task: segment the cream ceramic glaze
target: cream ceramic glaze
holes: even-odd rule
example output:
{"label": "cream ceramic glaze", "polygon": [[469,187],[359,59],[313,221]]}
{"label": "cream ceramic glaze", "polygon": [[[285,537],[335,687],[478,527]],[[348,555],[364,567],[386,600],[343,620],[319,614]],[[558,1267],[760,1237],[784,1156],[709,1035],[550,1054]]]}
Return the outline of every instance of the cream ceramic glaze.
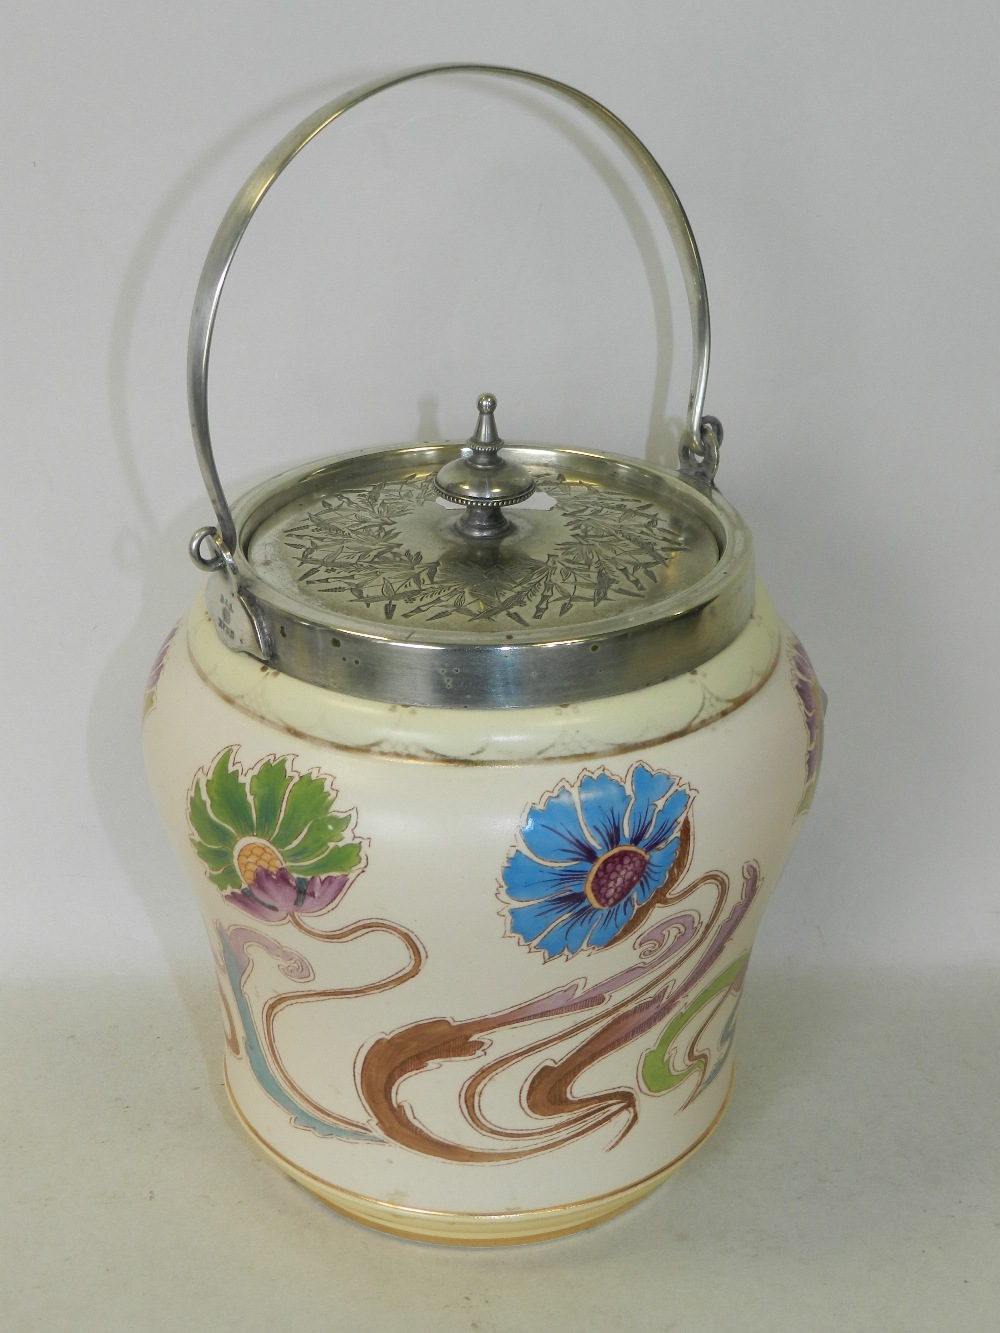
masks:
{"label": "cream ceramic glaze", "polygon": [[[617,1213],[646,1195],[710,1134],[729,1099],[736,1016],[756,927],[812,795],[820,757],[822,700],[809,660],[754,580],[750,532],[715,487],[722,425],[703,413],[709,358],[708,295],[694,237],[674,189],[646,148],[617,117],[585,94],[539,74],[490,66],[427,66],[372,83],[318,109],[271,151],[234,199],[211,245],[194,298],[187,382],[196,452],[218,524],[195,532],[188,550],[209,581],[188,619],[167,640],[151,671],[144,711],[147,766],[158,806],[197,894],[217,962],[225,1023],[227,1089],[248,1132],[282,1169],[334,1208],[394,1234],[460,1244],[514,1243],[570,1232]],[[639,171],[675,244],[687,290],[693,347],[688,413],[674,471],[575,446],[504,443],[487,392],[468,440],[362,450],[286,472],[230,505],[216,467],[208,424],[208,371],[215,317],[229,267],[254,212],[285,168],[324,128],[389,87],[458,73],[515,80],[568,101],[614,138]]]}
{"label": "cream ceramic glaze", "polygon": [[187,633],[192,659],[208,683],[239,708],[308,737],[351,748],[421,759],[497,762],[607,753],[609,749],[646,745],[704,725],[731,710],[756,689],[775,664],[780,635],[777,617],[767,591],[759,583],[752,617],[737,640],[706,663],[668,682],[609,699],[590,700],[562,706],[493,710],[417,708],[352,697],[350,707],[331,708],[328,692],[271,669],[242,654],[231,653],[222,645],[203,606],[197,603],[188,620]]}
{"label": "cream ceramic glaze", "polygon": [[759,587],[753,617],[736,640],[698,670],[635,693],[558,708],[484,711],[403,708],[350,697],[283,676],[220,645],[200,600],[164,646],[149,681],[144,729],[147,766],[158,807],[196,892],[218,966],[226,1029],[225,1071],[230,1096],[249,1131],[282,1168],[329,1204],[372,1226],[418,1238],[468,1244],[527,1241],[588,1226],[640,1199],[708,1135],[725,1106],[730,1087],[735,1016],[754,933],[811,797],[819,759],[821,703],[808,659]]}

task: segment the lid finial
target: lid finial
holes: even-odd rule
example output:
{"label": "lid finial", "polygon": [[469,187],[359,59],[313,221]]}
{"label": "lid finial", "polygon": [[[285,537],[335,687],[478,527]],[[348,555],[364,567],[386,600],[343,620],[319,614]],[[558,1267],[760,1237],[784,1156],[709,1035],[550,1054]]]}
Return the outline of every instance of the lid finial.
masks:
{"label": "lid finial", "polygon": [[469,442],[474,449],[491,448],[495,450],[502,442],[497,431],[494,415],[497,405],[497,400],[493,394],[485,393],[478,398],[477,407],[480,415],[476,428]]}
{"label": "lid finial", "polygon": [[461,456],[445,465],[436,473],[435,484],[440,495],[467,507],[456,527],[464,536],[476,539],[497,539],[513,528],[501,509],[527,499],[535,490],[535,481],[527,469],[500,456],[499,449],[504,443],[498,432],[494,417],[497,401],[494,395],[485,392],[477,401],[479,416],[475,430]]}

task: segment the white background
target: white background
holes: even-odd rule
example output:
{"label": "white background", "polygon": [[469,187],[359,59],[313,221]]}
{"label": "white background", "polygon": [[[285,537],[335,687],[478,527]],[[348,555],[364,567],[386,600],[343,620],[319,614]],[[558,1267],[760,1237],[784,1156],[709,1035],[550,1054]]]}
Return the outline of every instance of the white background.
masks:
{"label": "white background", "polygon": [[[0,1239],[11,1273],[0,1303],[10,1328],[409,1328],[994,1329],[1000,1233],[998,1126],[997,613],[1000,20],[993,4],[616,3],[205,3],[76,5],[62,0],[8,14],[1,48],[0,425],[3,440],[2,915],[6,1205]],[[156,649],[200,583],[184,552],[188,535],[212,517],[191,450],[184,385],[187,318],[203,257],[230,198],[266,151],[312,108],[379,72],[451,58],[521,65],[577,85],[621,115],[660,160],[688,209],[708,277],[714,336],[708,407],[727,427],[719,483],[753,528],[760,575],[809,650],[830,696],[826,761],[813,812],[760,932],[744,1011],[737,1092],[727,1121],[696,1161],[641,1208],[593,1233],[521,1252],[435,1252],[368,1234],[324,1210],[258,1161],[221,1104],[211,959],[145,792],[137,737],[143,681]],[[223,299],[212,372],[212,420],[221,472],[235,493],[280,467],[345,447],[469,433],[478,392],[497,393],[502,434],[667,458],[683,411],[690,353],[682,288],[657,222],[613,145],[561,103],[479,79],[426,81],[377,100],[326,133],[289,171],[252,224]]]}

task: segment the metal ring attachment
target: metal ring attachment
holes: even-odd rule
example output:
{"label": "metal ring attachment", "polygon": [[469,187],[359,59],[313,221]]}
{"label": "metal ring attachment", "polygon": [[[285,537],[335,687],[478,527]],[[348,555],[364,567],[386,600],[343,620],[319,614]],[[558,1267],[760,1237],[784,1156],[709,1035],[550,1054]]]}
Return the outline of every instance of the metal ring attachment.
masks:
{"label": "metal ring attachment", "polygon": [[706,414],[702,416],[699,430],[700,438],[699,444],[695,445],[695,436],[687,431],[679,447],[680,471],[685,475],[711,488],[718,469],[723,432],[722,422],[717,418]]}
{"label": "metal ring attachment", "polygon": [[[198,529],[193,535],[189,543],[189,553],[193,562],[199,570],[206,572],[213,572],[222,568],[227,562],[218,530],[212,526],[205,526]],[[210,542],[214,549],[214,554],[206,557],[203,548],[205,542]]]}

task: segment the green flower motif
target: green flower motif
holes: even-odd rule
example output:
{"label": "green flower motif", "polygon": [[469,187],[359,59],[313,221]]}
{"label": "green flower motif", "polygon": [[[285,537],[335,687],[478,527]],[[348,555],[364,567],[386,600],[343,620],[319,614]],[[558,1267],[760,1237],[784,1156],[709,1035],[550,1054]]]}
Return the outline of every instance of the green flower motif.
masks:
{"label": "green flower motif", "polygon": [[[354,812],[338,813],[332,807],[337,794],[325,778],[313,772],[296,773],[292,756],[272,756],[244,771],[234,757],[236,747],[230,746],[209,767],[197,773],[189,797],[189,819],[194,849],[214,885],[254,915],[280,920],[290,910],[316,911],[322,898],[332,901],[330,876],[338,879],[337,897],[346,885],[348,876],[362,864],[363,848],[359,841],[343,841],[353,836]],[[280,915],[274,916],[274,885],[284,884],[292,896]]]}

